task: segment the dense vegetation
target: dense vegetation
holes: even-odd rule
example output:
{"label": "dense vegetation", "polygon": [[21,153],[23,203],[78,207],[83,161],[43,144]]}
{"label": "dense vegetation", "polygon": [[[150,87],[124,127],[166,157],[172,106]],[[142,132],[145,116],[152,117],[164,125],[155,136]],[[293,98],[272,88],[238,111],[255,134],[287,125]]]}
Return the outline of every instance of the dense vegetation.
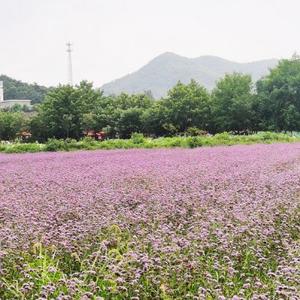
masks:
{"label": "dense vegetation", "polygon": [[216,86],[211,93],[206,89],[193,80],[187,85],[180,82],[169,91],[166,97],[159,100],[154,100],[149,92],[144,94],[134,95],[122,94],[118,96],[104,96],[102,91],[93,88],[92,84],[84,81],[77,86],[61,86],[51,89],[47,94],[44,101],[36,107],[36,112],[30,114],[8,111],[0,113],[0,124],[4,124],[0,130],[0,139],[8,139],[13,140],[20,131],[24,130],[32,132],[32,141],[45,141],[50,138],[63,139],[71,138],[78,140],[83,137],[83,132],[91,130],[103,130],[108,138],[128,138],[135,132],[154,137],[186,135],[198,135],[208,132],[214,134],[223,132],[242,133],[247,134],[260,131],[300,131],[300,59],[296,56],[289,60],[282,60],[276,68],[272,70],[269,75],[261,79],[254,85],[250,76],[237,73],[229,74],[217,82]]}
{"label": "dense vegetation", "polygon": [[136,133],[132,134],[131,139],[109,139],[99,142],[90,138],[85,138],[78,141],[74,139],[50,139],[45,143],[25,143],[21,142],[11,143],[4,143],[0,144],[0,152],[9,153],[40,152],[47,151],[51,152],[60,151],[89,150],[96,150],[103,149],[107,150],[112,149],[124,149],[145,148],[149,149],[158,148],[175,148],[179,147],[184,148],[193,148],[205,146],[233,145],[240,144],[254,144],[265,143],[263,144],[275,143],[300,142],[300,136],[292,136],[288,134],[267,132],[261,132],[257,134],[247,135],[231,135],[227,133],[222,133],[214,135],[204,136],[182,136],[174,137],[146,138],[142,134]]}
{"label": "dense vegetation", "polygon": [[5,99],[31,99],[33,104],[40,103],[43,101],[45,96],[49,89],[43,86],[41,86],[35,83],[33,84],[28,84],[21,81],[16,80],[4,75],[0,75],[0,81],[4,81],[4,93]]}

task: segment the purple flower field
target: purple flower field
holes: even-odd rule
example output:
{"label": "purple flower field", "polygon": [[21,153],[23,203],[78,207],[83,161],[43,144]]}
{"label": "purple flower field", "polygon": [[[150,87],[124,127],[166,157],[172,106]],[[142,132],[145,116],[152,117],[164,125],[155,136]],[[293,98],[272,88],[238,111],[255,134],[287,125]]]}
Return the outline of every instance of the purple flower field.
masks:
{"label": "purple flower field", "polygon": [[121,150],[86,152],[0,155],[0,299],[240,299],[300,299],[300,143],[282,144],[163,150]]}

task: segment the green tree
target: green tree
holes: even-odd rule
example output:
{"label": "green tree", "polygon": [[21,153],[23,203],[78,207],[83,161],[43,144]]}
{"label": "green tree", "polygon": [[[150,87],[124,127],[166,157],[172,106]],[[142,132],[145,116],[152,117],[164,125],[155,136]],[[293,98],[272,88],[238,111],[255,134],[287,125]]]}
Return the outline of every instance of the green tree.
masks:
{"label": "green tree", "polygon": [[14,140],[19,132],[24,128],[26,124],[26,120],[25,119],[24,114],[23,114],[19,112],[12,112],[0,111],[0,139],[3,140]]}
{"label": "green tree", "polygon": [[98,106],[101,101],[102,95],[101,91],[93,89],[92,84],[84,81],[80,83],[80,85],[73,87],[69,85],[64,86],[60,86],[52,90],[46,95],[45,100],[40,106],[37,115],[32,123],[40,127],[36,128],[32,128],[35,132],[35,136],[40,136],[38,130],[40,128],[44,136],[48,137],[63,138],[74,138],[78,139],[82,134],[82,132],[88,125],[86,115],[94,110],[96,106]]}
{"label": "green tree", "polygon": [[96,123],[98,128],[105,129],[111,137],[115,136],[124,137],[130,137],[133,132],[143,132],[142,119],[142,115],[146,110],[151,108],[154,104],[154,100],[149,98],[146,94],[130,95],[123,93],[118,96],[105,97],[97,107],[94,111]]}
{"label": "green tree", "polygon": [[300,111],[300,60],[298,56],[294,55],[292,59],[287,59],[280,61],[277,67],[271,70],[270,74],[257,82],[257,94],[259,101],[259,106],[261,122],[263,125],[264,129],[275,130],[279,131],[286,130],[290,130],[292,125],[288,119],[296,121],[293,130],[300,130],[300,126],[299,121],[295,119]]}
{"label": "green tree", "polygon": [[113,99],[113,104],[116,108],[124,110],[131,108],[139,108],[146,109],[152,106],[154,100],[149,97],[145,94],[141,94],[131,95],[124,93],[123,93],[118,96],[114,98]]}
{"label": "green tree", "polygon": [[84,113],[82,116],[81,126],[84,131],[91,130],[97,130],[97,123],[95,114],[92,112],[88,112],[90,113]]}
{"label": "green tree", "polygon": [[168,116],[166,107],[162,105],[162,101],[161,100],[157,100],[151,107],[143,111],[143,113],[141,117],[142,121],[143,131],[146,135],[150,135],[159,136],[168,135],[169,131],[166,129],[164,125],[168,122]]}
{"label": "green tree", "polygon": [[240,132],[251,128],[252,114],[252,106],[253,96],[251,91],[252,89],[252,81],[250,76],[237,73],[226,74],[224,78],[218,81],[216,86],[212,93],[212,99],[213,121],[214,131],[220,132],[227,131],[235,131]]}
{"label": "green tree", "polygon": [[293,104],[291,104],[283,111],[283,115],[284,125],[285,131],[295,131],[299,130],[300,124],[300,114],[299,112]]}
{"label": "green tree", "polygon": [[128,138],[130,137],[132,133],[138,132],[142,132],[142,121],[141,117],[142,117],[143,110],[140,108],[133,107],[125,110],[120,111],[120,116],[117,123],[117,132],[120,138]]}
{"label": "green tree", "polygon": [[211,115],[211,107],[210,96],[207,90],[196,82],[197,81],[192,80],[189,84],[184,84],[180,82],[168,92],[168,96],[162,100],[161,104],[164,108],[165,116],[165,128],[168,127],[177,128],[179,132],[184,132],[190,127],[197,127],[203,129],[208,129]]}

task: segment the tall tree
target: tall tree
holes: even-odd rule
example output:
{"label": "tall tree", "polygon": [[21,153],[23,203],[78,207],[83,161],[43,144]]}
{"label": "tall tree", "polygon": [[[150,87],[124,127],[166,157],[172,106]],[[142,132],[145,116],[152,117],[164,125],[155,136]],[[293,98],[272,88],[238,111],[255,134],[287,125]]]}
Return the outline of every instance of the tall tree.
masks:
{"label": "tall tree", "polygon": [[285,131],[295,131],[299,130],[300,124],[300,114],[299,112],[293,104],[291,104],[285,109],[284,109],[283,113],[284,127]]}
{"label": "tall tree", "polygon": [[252,81],[250,76],[237,73],[226,74],[224,78],[218,81],[215,89],[213,90],[212,95],[213,122],[215,127],[214,130],[218,132],[229,131],[235,131],[240,132],[249,129],[251,125],[252,114],[251,110],[253,98],[252,91]]}
{"label": "tall tree", "polygon": [[[292,59],[281,60],[277,67],[271,70],[270,74],[257,82],[257,92],[260,103],[261,118],[265,128],[271,130],[275,130],[279,131],[286,130],[290,130],[292,124],[287,120],[295,119],[300,111],[300,58],[295,54]],[[300,130],[300,126],[299,122],[296,122],[293,130]]]}
{"label": "tall tree", "polygon": [[162,105],[162,100],[157,100],[151,107],[143,111],[143,114],[141,118],[142,119],[143,133],[147,134],[148,135],[161,136],[170,134],[166,127],[166,124],[168,124],[168,116],[166,107]]}
{"label": "tall tree", "polygon": [[134,95],[130,95],[123,93],[118,96],[105,97],[97,107],[94,111],[97,127],[105,129],[108,132],[109,136],[129,137],[134,132],[141,132],[143,129],[142,122],[142,115],[146,110],[151,108],[154,103],[154,99],[149,98],[147,95],[143,94]]}
{"label": "tall tree", "polygon": [[64,138],[79,138],[82,134],[83,129],[87,126],[86,121],[87,121],[86,114],[90,112],[100,103],[102,96],[102,92],[93,88],[92,84],[84,81],[80,83],[80,85],[73,87],[69,85],[64,86],[60,86],[52,90],[46,95],[45,100],[40,106],[38,113],[33,123],[40,127],[36,128],[33,128],[35,135],[39,135],[38,131],[40,128],[47,137]]}
{"label": "tall tree", "polygon": [[18,133],[24,128],[26,120],[25,119],[24,115],[20,112],[19,112],[0,111],[0,140],[12,140],[16,138],[17,134]]}
{"label": "tall tree", "polygon": [[179,132],[184,132],[190,127],[197,127],[203,129],[208,129],[210,117],[210,96],[207,90],[195,81],[193,80],[188,84],[184,84],[178,81],[177,85],[168,92],[168,96],[162,100],[161,105],[164,107],[166,115],[166,125],[168,124],[173,126],[177,128]]}

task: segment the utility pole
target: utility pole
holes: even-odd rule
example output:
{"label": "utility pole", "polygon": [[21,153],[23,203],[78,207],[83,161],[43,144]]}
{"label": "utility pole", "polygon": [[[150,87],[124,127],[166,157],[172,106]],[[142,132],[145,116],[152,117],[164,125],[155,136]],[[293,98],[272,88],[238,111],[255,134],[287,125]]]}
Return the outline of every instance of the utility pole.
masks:
{"label": "utility pole", "polygon": [[73,78],[72,61],[72,55],[71,57],[72,49],[72,45],[69,41],[66,45],[67,45],[68,61],[68,77],[69,85],[73,86]]}
{"label": "utility pole", "polygon": [[3,85],[3,81],[0,81],[0,103],[3,102],[4,102],[4,94]]}

